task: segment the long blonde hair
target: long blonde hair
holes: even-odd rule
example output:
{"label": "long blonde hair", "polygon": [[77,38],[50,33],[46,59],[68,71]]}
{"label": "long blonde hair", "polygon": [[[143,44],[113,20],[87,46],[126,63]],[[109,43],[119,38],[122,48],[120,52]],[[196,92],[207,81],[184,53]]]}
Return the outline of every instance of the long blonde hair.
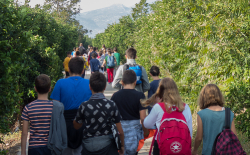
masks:
{"label": "long blonde hair", "polygon": [[141,100],[141,104],[144,106],[148,106],[153,104],[151,103],[155,103],[156,96],[157,98],[158,96],[161,100],[162,98],[162,102],[166,103],[171,107],[167,108],[166,108],[168,112],[169,108],[170,108],[175,105],[179,110],[179,112],[181,112],[185,109],[184,104],[181,99],[177,86],[173,79],[169,78],[165,78],[160,81],[159,86],[155,94],[150,97],[149,99],[142,101]]}

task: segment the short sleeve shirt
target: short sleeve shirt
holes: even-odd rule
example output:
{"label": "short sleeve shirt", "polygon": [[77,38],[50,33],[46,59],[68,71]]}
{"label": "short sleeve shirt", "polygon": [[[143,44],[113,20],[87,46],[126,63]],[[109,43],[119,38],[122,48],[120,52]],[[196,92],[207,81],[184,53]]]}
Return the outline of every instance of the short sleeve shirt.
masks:
{"label": "short sleeve shirt", "polygon": [[115,123],[119,123],[121,118],[120,119],[120,114],[116,105],[115,102],[112,101],[105,98],[103,99],[91,99],[81,104],[78,110],[75,120],[77,123],[82,124],[82,122],[85,127],[83,131],[83,138],[87,138],[97,136],[107,135],[112,134],[110,121],[112,120]]}
{"label": "short sleeve shirt", "polygon": [[116,104],[123,120],[136,120],[140,119],[140,111],[146,109],[146,108],[142,106],[140,101],[141,99],[145,99],[145,95],[141,92],[139,92],[134,89],[121,89],[112,96],[111,100],[113,100]]}
{"label": "short sleeve shirt", "polygon": [[68,66],[70,59],[71,58],[67,57],[65,58],[63,64],[64,62],[64,68],[66,72],[69,72],[68,67]]}
{"label": "short sleeve shirt", "polygon": [[118,67],[120,64],[120,53],[114,53],[115,59],[116,57],[117,65]]}
{"label": "short sleeve shirt", "polygon": [[49,135],[50,125],[51,118],[53,107],[53,102],[48,100],[35,100],[24,107],[23,111],[21,116],[22,120],[29,121],[30,123],[30,131],[29,148],[34,148],[47,146],[48,139]]}
{"label": "short sleeve shirt", "polygon": [[90,96],[91,98],[92,93],[89,87],[89,80],[87,79],[82,78],[79,76],[74,76],[67,78],[58,80],[54,88],[50,97],[52,99],[57,100],[63,103],[64,105],[65,110],[69,110],[78,109],[82,102],[89,100]]}

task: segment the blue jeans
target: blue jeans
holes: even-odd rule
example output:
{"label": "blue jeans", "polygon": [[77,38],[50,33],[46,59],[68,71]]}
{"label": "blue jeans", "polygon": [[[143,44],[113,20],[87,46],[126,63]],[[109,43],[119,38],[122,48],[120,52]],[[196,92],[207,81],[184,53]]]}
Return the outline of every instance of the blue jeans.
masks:
{"label": "blue jeans", "polygon": [[28,150],[28,155],[51,155],[51,150],[49,150],[47,146],[42,147],[34,148]]}

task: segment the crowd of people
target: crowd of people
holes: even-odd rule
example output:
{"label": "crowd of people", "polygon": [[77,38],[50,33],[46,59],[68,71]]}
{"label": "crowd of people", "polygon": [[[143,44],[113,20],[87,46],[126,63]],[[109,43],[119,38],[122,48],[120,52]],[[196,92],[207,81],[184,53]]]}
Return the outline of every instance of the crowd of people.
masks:
{"label": "crowd of people", "polygon": [[[191,111],[189,105],[183,102],[177,86],[174,80],[168,77],[160,78],[160,69],[156,66],[152,66],[149,73],[153,80],[150,84],[148,75],[144,67],[136,63],[137,53],[136,49],[132,48],[127,49],[125,54],[126,60],[126,64],[120,65],[120,56],[116,48],[113,49],[114,54],[110,48],[106,49],[104,44],[98,53],[96,47],[89,46],[87,50],[83,49],[80,53],[80,47],[72,52],[68,52],[64,62],[64,66],[66,73],[66,78],[58,80],[50,96],[51,101],[48,96],[51,89],[51,82],[49,77],[44,74],[39,75],[35,80],[35,88],[38,98],[24,107],[22,114],[23,126],[21,146],[21,155],[26,155],[26,144],[28,132],[28,125],[30,128],[30,134],[28,155],[48,155],[52,154],[73,155],[136,155],[141,147],[139,144],[148,138],[153,136],[152,146],[154,155],[177,154],[196,155],[203,139],[202,155],[211,155],[216,137],[229,124],[232,132],[237,135],[234,122],[234,115],[230,110],[230,115],[227,119],[225,112],[225,104],[223,96],[219,88],[214,84],[209,84],[203,87],[198,98],[198,103],[201,110],[197,114],[197,133],[192,151],[191,142],[193,132]],[[107,85],[107,79],[109,84],[118,91],[114,93],[110,100],[104,96],[104,92]],[[83,75],[86,69],[86,65],[90,67],[91,73],[90,79],[84,79]],[[88,58],[84,58],[84,54],[88,54]],[[105,76],[104,71],[107,70],[107,78]],[[115,69],[115,75],[112,74]],[[229,120],[227,124],[225,120]]]}

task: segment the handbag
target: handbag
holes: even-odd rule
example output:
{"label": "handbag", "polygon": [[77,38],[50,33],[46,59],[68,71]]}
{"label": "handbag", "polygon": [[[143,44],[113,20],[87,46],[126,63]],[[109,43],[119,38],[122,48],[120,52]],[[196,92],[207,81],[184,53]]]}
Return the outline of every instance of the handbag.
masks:
{"label": "handbag", "polygon": [[116,144],[118,150],[121,150],[121,142],[119,133],[117,128],[114,122],[111,121],[111,126],[112,134]]}

